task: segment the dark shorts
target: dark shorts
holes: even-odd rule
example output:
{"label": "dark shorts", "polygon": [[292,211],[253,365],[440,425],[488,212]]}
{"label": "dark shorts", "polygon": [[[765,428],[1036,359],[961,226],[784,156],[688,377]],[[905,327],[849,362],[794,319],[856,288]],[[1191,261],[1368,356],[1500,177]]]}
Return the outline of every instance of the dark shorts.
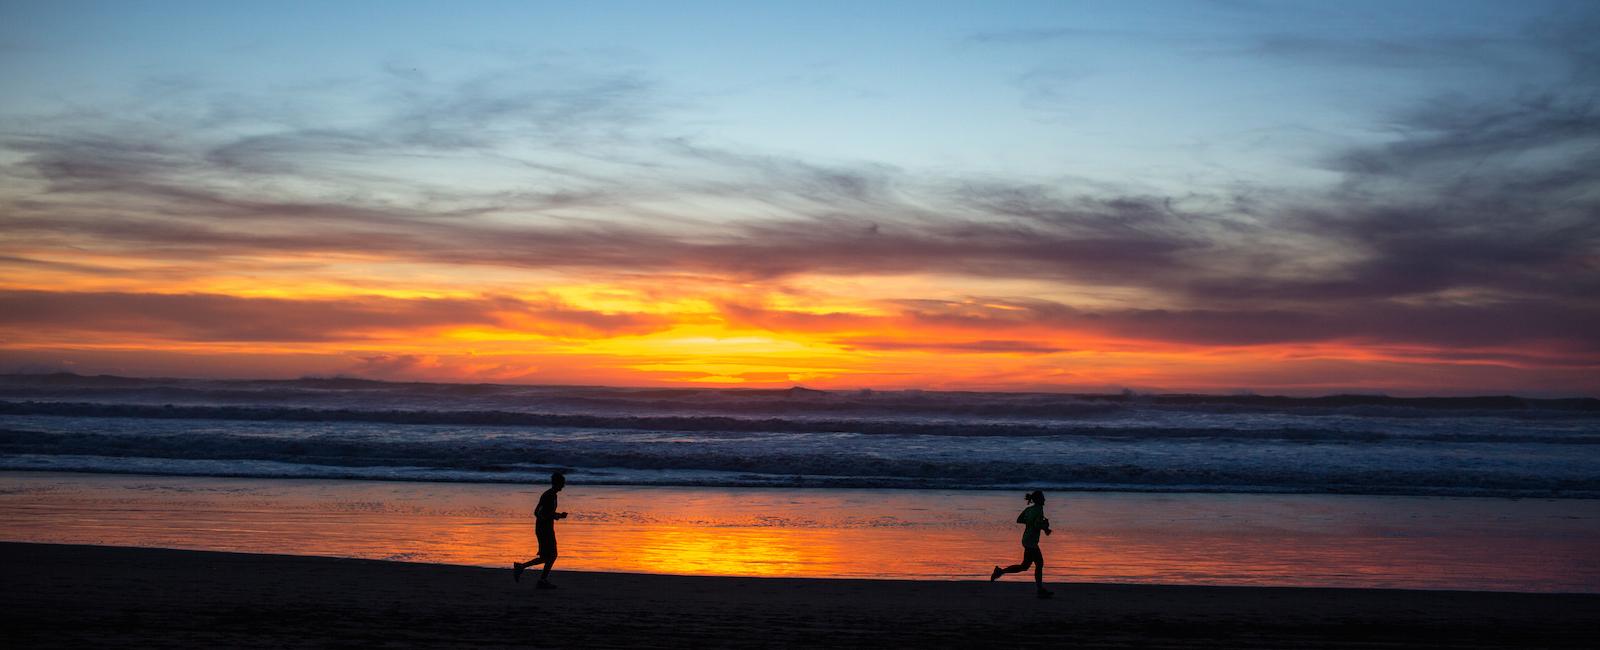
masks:
{"label": "dark shorts", "polygon": [[536,536],[538,543],[538,556],[547,559],[554,558],[557,554],[557,543],[555,534],[553,530],[536,530]]}
{"label": "dark shorts", "polygon": [[1031,545],[1023,544],[1024,553],[1023,558],[1025,563],[1032,562],[1042,565],[1044,561],[1040,547],[1036,545]]}

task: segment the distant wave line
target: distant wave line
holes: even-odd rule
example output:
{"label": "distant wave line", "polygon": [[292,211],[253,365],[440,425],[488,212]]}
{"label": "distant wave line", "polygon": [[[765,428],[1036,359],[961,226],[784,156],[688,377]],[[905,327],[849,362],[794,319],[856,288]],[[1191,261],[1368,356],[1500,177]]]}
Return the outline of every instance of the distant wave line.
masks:
{"label": "distant wave line", "polygon": [[1140,440],[1169,439],[1228,439],[1371,443],[1395,440],[1470,443],[1600,444],[1600,436],[1586,434],[1512,433],[1393,433],[1297,427],[1264,428],[1100,426],[973,422],[943,423],[874,419],[815,419],[747,418],[727,416],[612,416],[481,410],[371,410],[283,407],[111,404],[80,402],[0,402],[0,415],[45,415],[70,417],[315,422],[362,422],[413,425],[517,426],[687,432],[764,433],[793,433],[977,437],[1085,437]]}

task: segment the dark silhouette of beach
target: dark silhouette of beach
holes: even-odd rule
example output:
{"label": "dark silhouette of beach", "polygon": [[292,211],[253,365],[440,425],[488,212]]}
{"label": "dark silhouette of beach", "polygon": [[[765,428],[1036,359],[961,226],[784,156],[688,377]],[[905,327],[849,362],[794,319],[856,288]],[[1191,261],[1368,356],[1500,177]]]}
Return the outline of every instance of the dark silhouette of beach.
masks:
{"label": "dark silhouette of beach", "polygon": [[1055,599],[1034,600],[1028,583],[922,581],[738,578],[563,572],[558,599],[506,580],[505,569],[341,559],[130,548],[2,543],[3,586],[0,597],[8,647],[474,647],[510,645],[573,647],[825,646],[834,647],[948,647],[983,642],[1031,647],[1327,648],[1416,647],[1592,647],[1600,617],[1600,596],[1426,591],[1058,584]]}

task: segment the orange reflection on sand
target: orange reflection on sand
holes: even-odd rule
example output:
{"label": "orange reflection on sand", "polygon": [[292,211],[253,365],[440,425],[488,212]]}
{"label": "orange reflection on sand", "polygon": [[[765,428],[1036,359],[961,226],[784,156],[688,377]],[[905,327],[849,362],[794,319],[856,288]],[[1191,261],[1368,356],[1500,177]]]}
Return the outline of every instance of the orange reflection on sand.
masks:
{"label": "orange reflection on sand", "polygon": [[627,572],[762,576],[795,576],[812,575],[818,566],[838,563],[837,540],[826,531],[767,528],[713,528],[682,525],[678,526],[648,526],[627,529],[613,539],[626,540],[631,552],[608,554],[601,559],[608,569]]}
{"label": "orange reflection on sand", "polygon": [[[1059,493],[1046,509],[1058,532],[1042,540],[1047,581],[1577,591],[1600,592],[1600,567],[1591,560],[1600,532],[1600,501],[1465,499],[1288,495],[1167,495]],[[335,556],[500,567],[533,557],[535,544],[530,510],[542,488],[534,486],[0,473],[0,540]],[[990,567],[1020,561],[1020,528],[1012,522],[1023,501],[1018,493],[885,490],[659,488],[572,486],[561,495],[561,505],[572,517],[558,525],[561,555],[555,569],[675,574],[984,580]],[[1006,581],[1025,584],[1031,576],[1010,576]]]}
{"label": "orange reflection on sand", "polygon": [[570,524],[560,529],[563,548],[574,548],[574,563],[609,571],[722,575],[777,576],[813,575],[839,565],[844,551],[835,532],[818,526],[805,513],[820,509],[815,497],[795,500],[790,508],[778,508],[768,499],[729,491],[678,489],[659,490],[619,488],[604,489],[582,488],[568,496],[564,493],[563,504],[572,503]]}

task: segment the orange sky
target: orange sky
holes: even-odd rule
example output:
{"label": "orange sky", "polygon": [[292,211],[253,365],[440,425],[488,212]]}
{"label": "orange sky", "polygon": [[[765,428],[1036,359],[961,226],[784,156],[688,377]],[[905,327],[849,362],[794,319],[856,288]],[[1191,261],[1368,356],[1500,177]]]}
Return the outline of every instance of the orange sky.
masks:
{"label": "orange sky", "polygon": [[[346,277],[324,272],[307,277],[191,272],[105,274],[49,269],[13,274],[0,286],[0,303],[6,310],[4,359],[25,370],[60,369],[83,373],[247,377],[289,377],[336,374],[399,380],[647,385],[779,386],[1033,390],[1177,390],[1312,393],[1361,390],[1409,394],[1474,391],[1479,387],[1539,392],[1593,387],[1584,367],[1536,345],[1476,346],[1464,360],[1460,348],[1411,341],[1374,341],[1337,337],[1279,341],[1228,340],[1234,324],[1190,332],[1191,326],[1151,327],[1152,313],[1127,311],[1116,296],[1085,291],[1076,309],[1046,299],[975,299],[972,279],[921,274],[793,277],[760,281],[687,274],[613,275],[597,282],[536,271],[415,267],[391,261],[376,283],[360,268]],[[1062,292],[1062,286],[990,281],[1019,293]],[[276,260],[279,265],[319,267],[317,259]]]}
{"label": "orange sky", "polygon": [[[1331,392],[1593,394],[1599,387],[1592,333],[1579,332],[1586,312],[1561,303],[1456,286],[1416,294],[1311,300],[1242,294],[1197,302],[1194,281],[1240,282],[1224,253],[1204,263],[1173,263],[1163,272],[1098,275],[1099,266],[1129,266],[1114,258],[1079,266],[1072,251],[1086,235],[1071,227],[1013,234],[974,233],[970,241],[908,221],[881,220],[865,231],[839,227],[819,235],[789,224],[611,228],[552,226],[545,215],[502,216],[503,223],[468,222],[444,229],[413,215],[348,218],[346,206],[263,204],[245,219],[167,215],[193,201],[165,198],[132,225],[99,215],[75,221],[72,215],[106,198],[71,192],[30,201],[39,222],[13,219],[0,262],[0,361],[8,371],[257,378],[342,375],[395,380],[634,385],[788,386],[1010,390],[1137,390],[1314,394]],[[1293,269],[1284,269],[1283,286],[1334,293]],[[1337,259],[1303,264],[1349,274]],[[320,213],[307,222],[283,215],[289,209]],[[1111,240],[1103,244],[1116,253],[1140,244]],[[1035,234],[1063,248],[1033,250]],[[1090,224],[1109,217],[1088,211]]]}

